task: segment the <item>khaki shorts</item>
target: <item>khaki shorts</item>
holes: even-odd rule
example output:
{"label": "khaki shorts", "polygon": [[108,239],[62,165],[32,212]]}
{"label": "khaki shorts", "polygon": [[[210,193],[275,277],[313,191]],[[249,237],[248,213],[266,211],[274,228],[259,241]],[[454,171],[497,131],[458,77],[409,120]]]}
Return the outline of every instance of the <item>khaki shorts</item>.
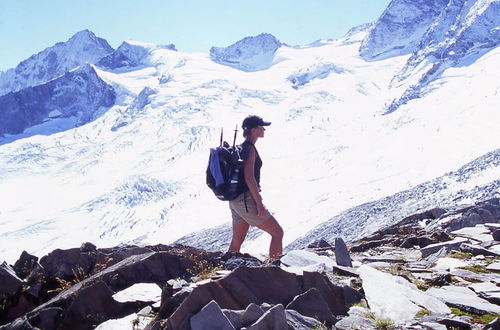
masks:
{"label": "khaki shorts", "polygon": [[[247,222],[249,225],[256,226],[263,224],[264,222],[272,217],[270,213],[263,217],[258,217],[256,204],[249,191],[248,191],[239,195],[233,200],[229,201],[229,205],[231,212],[233,224],[237,224],[243,222]],[[246,207],[244,206],[246,201]]]}

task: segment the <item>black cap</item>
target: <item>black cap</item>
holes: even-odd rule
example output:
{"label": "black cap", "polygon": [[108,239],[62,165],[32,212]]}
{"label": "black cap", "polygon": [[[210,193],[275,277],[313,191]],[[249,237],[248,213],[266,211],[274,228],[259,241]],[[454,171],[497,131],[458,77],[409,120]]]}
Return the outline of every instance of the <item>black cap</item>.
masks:
{"label": "black cap", "polygon": [[271,125],[271,122],[268,122],[264,121],[261,117],[254,115],[250,115],[243,120],[242,127],[244,130],[254,128],[258,126],[267,126]]}

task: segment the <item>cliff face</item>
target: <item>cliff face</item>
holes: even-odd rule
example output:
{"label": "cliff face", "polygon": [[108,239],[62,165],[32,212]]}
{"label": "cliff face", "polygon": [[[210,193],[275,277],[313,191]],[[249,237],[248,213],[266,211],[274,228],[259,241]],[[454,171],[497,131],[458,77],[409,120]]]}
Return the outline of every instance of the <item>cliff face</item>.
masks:
{"label": "cliff face", "polygon": [[28,127],[39,124],[52,118],[62,118],[75,117],[77,126],[90,121],[95,111],[102,107],[108,107],[114,104],[116,97],[114,89],[99,77],[93,67],[87,64],[58,78],[37,86],[26,88],[17,92],[12,92],[0,97],[0,135],[21,133]]}

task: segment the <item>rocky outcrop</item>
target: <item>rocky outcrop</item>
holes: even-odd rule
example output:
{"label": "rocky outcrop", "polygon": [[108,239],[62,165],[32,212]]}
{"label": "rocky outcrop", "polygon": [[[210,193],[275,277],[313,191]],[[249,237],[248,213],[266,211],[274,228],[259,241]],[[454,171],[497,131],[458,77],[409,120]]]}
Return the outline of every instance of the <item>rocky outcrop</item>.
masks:
{"label": "rocky outcrop", "polygon": [[86,64],[80,67],[44,84],[26,88],[19,91],[0,96],[0,135],[21,133],[27,128],[44,122],[51,119],[75,117],[75,125],[82,125],[92,120],[95,113],[102,107],[111,107],[115,102],[116,94],[113,88],[101,79],[91,65]]}
{"label": "rocky outcrop", "polygon": [[[499,200],[495,198],[466,206],[432,208],[406,217],[395,224],[381,229],[362,240],[346,244],[338,237],[332,245],[326,240],[319,240],[304,250],[291,251],[281,258],[281,266],[268,265],[247,254],[233,253],[211,253],[183,246],[157,246],[99,249],[87,242],[78,249],[56,250],[41,258],[40,263],[24,252],[16,264],[34,263],[31,273],[24,279],[18,277],[9,265],[3,264],[2,280],[15,283],[1,296],[2,320],[9,323],[0,329],[30,329],[34,327],[56,329],[89,329],[106,322],[106,327],[124,328],[132,322],[140,329],[304,329],[327,327],[340,329],[392,327],[398,329],[457,327],[462,328],[481,328],[480,324],[490,323],[484,329],[494,329],[498,322],[492,320],[500,315],[499,272],[498,253],[500,246],[491,233],[499,228]],[[487,223],[460,223],[473,225],[452,231],[449,224],[455,219],[472,214],[480,214],[479,209],[488,210]],[[408,235],[427,238],[435,243],[412,245],[408,243]],[[69,270],[76,267],[87,270],[72,277]],[[351,267],[340,265],[347,261],[351,262]],[[154,283],[151,291],[146,283]],[[87,268],[89,259],[93,265]]]}

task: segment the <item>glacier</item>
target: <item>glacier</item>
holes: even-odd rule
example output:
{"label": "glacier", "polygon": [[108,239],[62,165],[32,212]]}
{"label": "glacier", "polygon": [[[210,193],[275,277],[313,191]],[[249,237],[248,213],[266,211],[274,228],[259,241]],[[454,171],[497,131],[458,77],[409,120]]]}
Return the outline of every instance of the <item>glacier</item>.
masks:
{"label": "glacier", "polygon": [[[227,204],[217,200],[204,184],[209,148],[218,145],[220,129],[224,128],[227,140],[232,139],[233,130],[247,114],[257,114],[273,123],[257,146],[265,164],[262,170],[262,192],[265,203],[285,229],[285,245],[297,246],[319,236],[355,238],[394,221],[386,215],[391,210],[402,217],[432,205],[454,199],[462,203],[474,202],[476,198],[498,197],[498,165],[499,133],[500,73],[497,69],[500,52],[489,29],[465,28],[459,36],[477,39],[464,31],[477,31],[481,49],[472,48],[453,56],[453,65],[444,65],[419,96],[398,105],[397,111],[387,112],[387,106],[404,95],[434,63],[434,56],[418,50],[368,62],[359,52],[376,22],[353,30],[345,38],[317,42],[303,47],[293,47],[271,41],[268,48],[245,42],[213,54],[190,54],[167,47],[126,41],[133,53],[106,53],[92,65],[80,65],[78,69],[11,93],[22,93],[58,82],[60,78],[86,69],[92,78],[74,81],[70,86],[71,95],[98,78],[100,94],[113,90],[116,97],[105,97],[103,103],[81,94],[61,107],[49,99],[36,99],[44,106],[41,121],[31,122],[0,138],[0,259],[16,260],[23,249],[38,256],[57,248],[73,247],[88,240],[102,247],[124,244],[165,244],[181,241],[197,242],[204,248],[225,249],[229,243],[230,215]],[[269,237],[253,229],[242,248],[243,252],[266,253]],[[447,21],[467,22],[468,27],[483,26],[497,2],[481,7],[466,20],[456,17]],[[78,122],[73,117],[81,105],[98,104],[98,108],[92,106]],[[445,43],[450,33],[435,33],[435,44]],[[423,58],[414,67],[408,66],[414,52]],[[225,55],[236,64],[220,63]],[[440,15],[432,13],[427,21],[432,22]],[[253,61],[266,53],[266,61]],[[430,36],[423,31],[419,42]],[[408,76],[398,80],[402,72],[409,72]],[[25,110],[37,114],[39,107]],[[237,142],[243,141],[239,130]]]}

